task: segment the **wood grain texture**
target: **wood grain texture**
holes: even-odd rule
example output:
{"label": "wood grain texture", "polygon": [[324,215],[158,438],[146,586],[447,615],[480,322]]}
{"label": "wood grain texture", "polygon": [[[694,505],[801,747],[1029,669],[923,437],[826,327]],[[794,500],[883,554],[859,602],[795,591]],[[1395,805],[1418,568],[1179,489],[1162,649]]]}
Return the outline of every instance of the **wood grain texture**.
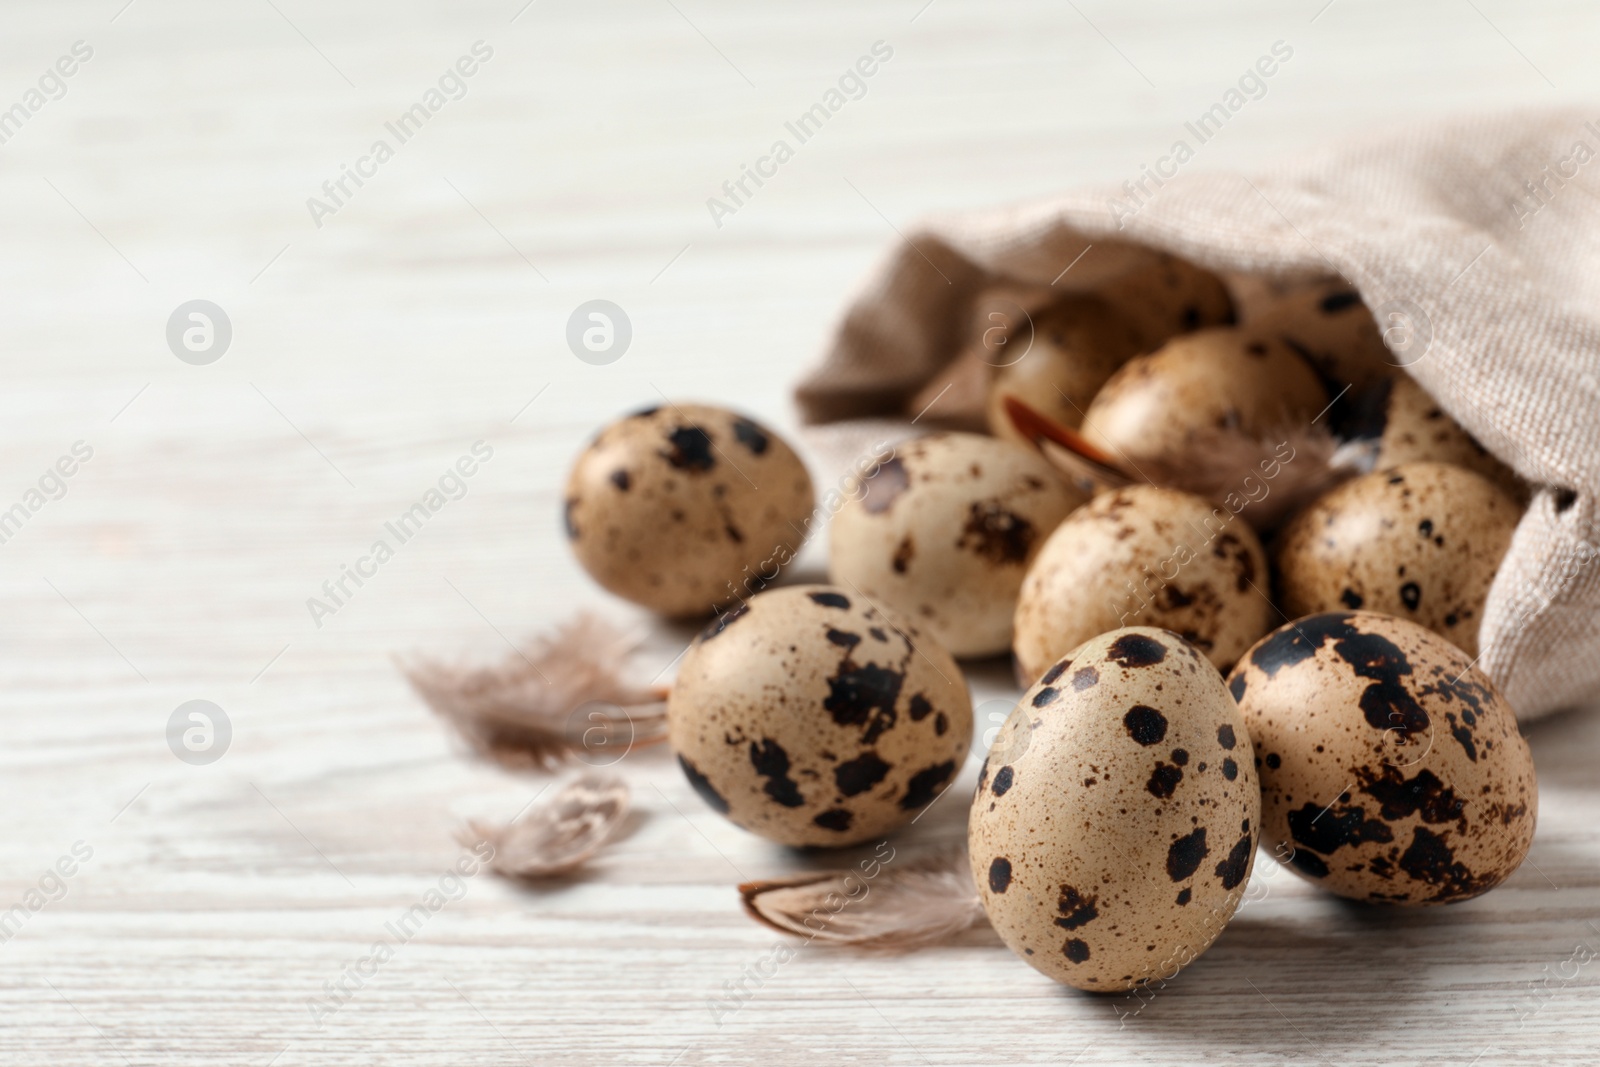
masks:
{"label": "wood grain texture", "polygon": [[[1053,5],[1034,0],[742,5],[719,0],[205,3],[199,0],[12,1],[0,12],[0,108],[11,106],[80,39],[94,54],[0,149],[0,342],[7,378],[0,434],[0,511],[81,440],[94,456],[0,548],[1,912],[37,890],[52,898],[0,946],[0,1059],[9,1064],[692,1064],[1593,1063],[1600,964],[1571,965],[1576,945],[1600,951],[1600,718],[1564,714],[1532,730],[1543,816],[1529,863],[1490,897],[1448,909],[1403,914],[1345,907],[1264,864],[1249,904],[1209,955],[1145,1004],[1060,990],[1015,960],[987,930],[907,959],[860,958],[804,947],[720,1020],[708,1005],[771,953],[775,937],[738,913],[735,882],[859,858],[799,856],[751,839],[704,808],[660,750],[627,758],[636,804],[627,835],[579,878],[537,893],[479,875],[368,975],[357,962],[462,856],[450,833],[465,814],[510,815],[547,783],[470,760],[406,690],[389,657],[418,647],[485,656],[585,605],[638,620],[573,570],[555,520],[566,462],[601,420],[664,395],[727,400],[792,429],[787,386],[818,352],[854,283],[918,215],[1025,197],[1077,182],[1133,179],[1277,39],[1295,56],[1190,166],[1234,168],[1390,119],[1580,98],[1600,88],[1590,50],[1597,13],[1579,0],[1394,6],[1371,0]],[[332,617],[315,626],[305,603],[480,439],[494,458]],[[705,204],[881,39],[895,54],[835,117],[719,228]],[[481,39],[494,56],[319,229],[305,204]],[[233,321],[232,348],[209,367],[179,363],[163,338],[172,309],[195,297],[216,301]],[[626,308],[635,340],[618,363],[590,367],[565,348],[567,315],[594,297]],[[167,750],[167,717],[191,698],[219,703],[234,731],[222,760],[189,767]],[[895,847],[902,857],[961,838],[974,767]],[[645,673],[668,672],[688,633],[655,626],[641,658]],[[1011,692],[998,664],[974,671],[979,701]],[[320,1021],[310,1005],[341,980],[355,992]],[[93,854],[60,883],[46,873],[77,844]]]}

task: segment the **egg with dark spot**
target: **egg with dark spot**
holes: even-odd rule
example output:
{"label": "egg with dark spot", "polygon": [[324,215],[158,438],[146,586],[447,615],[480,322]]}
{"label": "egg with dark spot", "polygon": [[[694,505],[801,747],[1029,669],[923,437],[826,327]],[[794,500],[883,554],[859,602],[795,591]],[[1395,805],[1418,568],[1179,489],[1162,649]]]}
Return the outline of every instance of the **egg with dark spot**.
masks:
{"label": "egg with dark spot", "polygon": [[1132,358],[1107,381],[1084,414],[1082,436],[1087,443],[1129,470],[1180,471],[1191,465],[1194,449],[1206,447],[1218,432],[1234,432],[1253,437],[1307,424],[1328,404],[1328,393],[1315,371],[1302,357],[1278,340],[1253,337],[1236,328],[1214,328],[1178,336],[1153,352]]}
{"label": "egg with dark spot", "polygon": [[1357,397],[1343,420],[1346,436],[1372,442],[1375,452],[1372,468],[1381,470],[1412,462],[1439,462],[1452,464],[1480,474],[1519,500],[1526,496],[1526,487],[1514,472],[1477,442],[1418,383],[1407,375],[1397,374],[1380,380]]}
{"label": "egg with dark spot", "polygon": [[[1142,249],[1132,254],[1133,263],[1126,269],[1114,271],[1091,287],[1095,296],[1113,308],[1138,332],[1141,351],[1153,350],[1171,338],[1198,329],[1229,324],[1235,321],[1235,308],[1226,284],[1213,272],[1169,253],[1151,253]],[[1077,271],[1093,272],[1090,260],[1111,249],[1100,247],[1085,257],[1084,262],[1060,281],[1067,286]]]}
{"label": "egg with dark spot", "polygon": [[669,740],[692,787],[713,808],[735,823],[770,840],[793,846],[843,846],[873,839],[914,818],[952,783],[965,760],[972,735],[972,709],[964,678],[950,653],[908,621],[849,589],[795,585],[753,596],[742,610],[707,626],[686,651],[668,701]]}
{"label": "egg with dark spot", "polygon": [[1334,612],[1301,618],[1271,633],[1242,658],[1232,677],[1244,680],[1239,702],[1255,750],[1270,753],[1261,769],[1263,845],[1275,849],[1300,876],[1340,896],[1377,903],[1434,904],[1464,900],[1484,893],[1509,877],[1525,858],[1535,830],[1538,790],[1531,756],[1509,706],[1463,651],[1428,629],[1394,617],[1365,612]]}
{"label": "egg with dark spot", "polygon": [[1216,274],[1169,254],[1126,245],[1113,249],[1103,241],[1049,292],[1071,291],[1017,319],[1012,287],[1003,283],[974,306],[973,343],[957,363],[971,368],[965,379],[937,377],[912,400],[911,412],[936,403],[951,380],[958,382],[958,391],[987,383],[986,417],[993,434],[1025,444],[1005,411],[1005,397],[1015,397],[1065,426],[1077,428],[1099,388],[1132,356],[1155,349],[1178,334],[1234,322],[1236,313],[1227,287]]}
{"label": "egg with dark spot", "polygon": [[1379,325],[1357,291],[1340,279],[1294,288],[1247,321],[1244,328],[1251,334],[1281,342],[1306,359],[1324,377],[1338,386],[1353,385],[1358,387],[1389,377],[1398,377],[1398,359],[1385,345]]}
{"label": "egg with dark spot", "polygon": [[1085,294],[1071,294],[1032,315],[1032,332],[1025,353],[995,353],[991,358],[1001,363],[990,384],[986,412],[989,428],[996,436],[1028,445],[1013,425],[1004,405],[1005,397],[1015,397],[1063,425],[1077,429],[1083,421],[1083,412],[1105,381],[1131,357],[1144,349],[1141,331],[1099,298]]}
{"label": "egg with dark spot", "polygon": [[606,590],[662,614],[677,617],[703,616],[764,586],[798,551],[812,519],[814,496],[811,479],[798,455],[776,434],[743,415],[701,404],[669,403],[626,417],[604,428],[579,456],[566,483],[564,516],[569,544],[583,568]]}
{"label": "egg with dark spot", "polygon": [[862,493],[846,499],[830,525],[830,576],[835,585],[856,590],[907,615],[957,657],[1001,654],[1010,646],[1016,597],[1028,567],[1053,529],[1087,495],[1069,486],[1038,453],[1011,442],[974,434],[938,433],[899,445],[893,457],[864,479]]}
{"label": "egg with dark spot", "polygon": [[1352,606],[1412,620],[1446,637],[1474,657],[1478,651],[1478,635],[1489,590],[1521,515],[1519,505],[1503,490],[1478,474],[1447,463],[1412,463],[1354,478],[1323,495],[1295,517],[1281,535],[1276,556],[1282,605],[1289,618]]}
{"label": "egg with dark spot", "polygon": [[1140,485],[1104,493],[1071,514],[1048,538],[1022,584],[1016,606],[1013,645],[1020,677],[1031,680],[1074,645],[1121,626],[1154,626],[1173,630],[1200,648],[1218,668],[1226,670],[1245,649],[1269,629],[1275,615],[1267,595],[1266,557],[1255,531],[1227,508],[1177,490]]}
{"label": "egg with dark spot", "polygon": [[[1067,653],[1073,668],[1093,667],[1099,679],[1092,687],[1060,689],[1040,712],[1031,705],[1042,684],[1031,688],[997,733],[970,811],[968,842],[973,873],[987,917],[1006,944],[1030,965],[1059,982],[1090,991],[1122,991],[1154,978],[1166,979],[1200,955],[1217,938],[1243,898],[1257,842],[1261,802],[1249,732],[1220,675],[1191,644],[1165,629],[1133,628],[1102,634]],[[1218,770],[1230,755],[1239,762],[1234,776]]]}

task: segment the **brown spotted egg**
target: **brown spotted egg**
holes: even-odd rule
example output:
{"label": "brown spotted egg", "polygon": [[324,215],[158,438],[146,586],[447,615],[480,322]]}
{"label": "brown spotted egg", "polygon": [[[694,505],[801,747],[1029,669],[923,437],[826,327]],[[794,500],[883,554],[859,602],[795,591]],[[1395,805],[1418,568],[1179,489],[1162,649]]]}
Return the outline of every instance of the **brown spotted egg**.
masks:
{"label": "brown spotted egg", "polygon": [[638,412],[606,426],[579,456],[569,476],[565,497],[565,525],[570,545],[584,569],[607,590],[666,616],[703,616],[770,580],[799,550],[814,504],[813,485],[802,461],[781,438],[751,418],[703,404],[671,403]]}
{"label": "brown spotted egg", "polygon": [[1276,554],[1282,606],[1289,617],[1341,609],[1377,611],[1414,621],[1446,637],[1474,657],[1478,650],[1478,632],[1489,590],[1521,514],[1519,506],[1506,492],[1470,470],[1444,463],[1412,463],[1354,478],[1320,497],[1293,519],[1280,538]]}
{"label": "brown spotted egg", "polygon": [[1429,630],[1403,620],[1368,612],[1336,612],[1299,619],[1269,634],[1241,661],[1228,682],[1247,723],[1261,775],[1263,845],[1273,847],[1299,875],[1338,895],[1366,901],[1411,904],[1449,903],[1482,894],[1507,878],[1525,858],[1536,827],[1537,787],[1530,750],[1518,731],[1512,710],[1465,653]]}
{"label": "brown spotted egg", "polygon": [[[1356,290],[1339,280],[1296,288],[1278,298],[1272,305],[1245,325],[1251,334],[1283,342],[1307,360],[1324,377],[1338,386],[1349,385],[1361,386],[1397,374],[1398,361],[1385,344],[1380,327]],[[1403,342],[1406,336],[1396,329],[1396,342]]]}
{"label": "brown spotted egg", "polygon": [[1169,978],[1213,943],[1239,905],[1252,867],[1259,829],[1261,800],[1251,745],[1243,719],[1214,667],[1190,645],[1169,631],[1140,627],[1100,635],[1067,653],[1030,688],[999,731],[983,768],[969,818],[969,857],[984,909],[1004,942],[1028,964],[1057,981],[1090,991],[1123,991],[1148,980]]}
{"label": "brown spotted egg", "polygon": [[1109,305],[1139,332],[1140,350],[1147,351],[1156,348],[1175,336],[1208,327],[1232,324],[1235,320],[1235,309],[1226,284],[1215,273],[1168,253],[1159,253],[1137,266],[1102,281],[1093,288],[1094,295]]}
{"label": "brown spotted egg", "polygon": [[1087,495],[1069,486],[1038,453],[1010,442],[975,434],[941,433],[907,442],[864,479],[862,493],[845,501],[830,525],[830,577],[837,585],[860,592],[911,617],[955,656],[998,655],[1010,647],[1016,598],[1028,566],[1052,530]]}
{"label": "brown spotted egg", "polygon": [[1207,446],[1207,435],[1232,431],[1253,437],[1311,423],[1328,403],[1328,394],[1314,370],[1301,356],[1277,339],[1254,337],[1237,328],[1214,328],[1179,336],[1151,353],[1131,359],[1107,381],[1085,413],[1081,433],[1087,443],[1135,471],[1148,466],[1161,473],[1192,467],[1194,451]]}
{"label": "brown spotted egg", "polygon": [[1082,424],[1083,413],[1105,381],[1131,357],[1143,349],[1143,332],[1097,297],[1074,294],[1033,314],[1031,343],[1022,356],[1000,367],[994,374],[988,395],[986,411],[990,432],[1023,445],[1027,443],[1016,430],[1004,408],[1005,397],[1016,397],[1059,423],[1075,430]]}
{"label": "brown spotted egg", "polygon": [[953,781],[967,756],[972,734],[972,707],[963,676],[950,654],[902,617],[878,607],[854,590],[812,584],[764,591],[710,623],[688,649],[668,699],[669,740],[692,787],[713,808],[738,825],[770,840],[793,846],[843,846],[870,840],[912,819]]}
{"label": "brown spotted egg", "polygon": [[1439,406],[1437,402],[1409,376],[1398,374],[1379,380],[1361,393],[1352,405],[1352,413],[1345,418],[1344,436],[1373,443],[1374,451],[1373,467],[1380,470],[1411,462],[1427,461],[1450,463],[1478,473],[1518,498],[1526,492],[1516,474],[1491,454]]}
{"label": "brown spotted egg", "polygon": [[1143,484],[1103,493],[1071,514],[1048,538],[1022,583],[1017,603],[1013,646],[1020,678],[1034,679],[1068,650],[1100,633],[1128,625],[1152,625],[1175,631],[1202,650],[1222,671],[1272,626],[1273,610],[1267,595],[1266,558],[1256,534],[1242,518],[1195,495]]}

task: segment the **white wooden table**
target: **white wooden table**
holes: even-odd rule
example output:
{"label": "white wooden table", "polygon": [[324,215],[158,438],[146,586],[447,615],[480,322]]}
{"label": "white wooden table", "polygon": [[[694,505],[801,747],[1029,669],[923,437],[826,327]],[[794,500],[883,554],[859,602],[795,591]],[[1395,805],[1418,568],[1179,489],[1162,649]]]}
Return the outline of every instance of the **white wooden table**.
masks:
{"label": "white wooden table", "polygon": [[[850,288],[918,214],[1026,197],[1075,182],[1131,179],[1279,39],[1294,56],[1191,166],[1238,167],[1393,118],[1595,97],[1593,4],[1450,0],[1396,8],[1378,0],[1136,4],[950,0],[769,5],[693,0],[312,3],[308,0],[11,0],[0,11],[0,108],[23,104],[0,148],[0,348],[6,371],[0,438],[0,510],[24,506],[0,550],[1,906],[0,1061],[8,1064],[446,1064],[1595,1063],[1600,963],[1570,963],[1577,945],[1600,951],[1600,718],[1570,713],[1530,731],[1542,782],[1540,829],[1528,864],[1490,897],[1445,910],[1395,913],[1343,907],[1266,865],[1251,902],[1205,959],[1144,1006],[1056,989],[979,930],[949,948],[888,960],[804,949],[719,1023],[707,1007],[775,942],[739,913],[732,884],[817,863],[754,840],[705,809],[661,751],[628,757],[638,808],[627,835],[582,877],[540,893],[480,875],[377,968],[357,963],[461,855],[450,831],[465,814],[510,815],[547,782],[474,763],[409,694],[388,657],[421,647],[489,656],[582,605],[639,620],[573,570],[557,527],[558,490],[569,458],[601,420],[664,395],[729,401],[792,430],[787,387],[820,349]],[[478,440],[494,458],[332,616],[315,625],[306,604]],[[705,205],[880,40],[894,50],[855,98],[718,227]],[[615,364],[581,363],[563,339],[572,309],[600,297],[627,310],[634,340]],[[168,716],[195,698],[224,708],[233,736],[220,760],[192,767],[168,750]],[[175,307],[201,298],[225,309],[233,340],[209,366],[176,359],[164,334]],[[481,41],[492,53],[404,144],[386,130]],[[961,838],[972,765],[954,791],[896,845],[906,854]],[[345,166],[366,171],[316,223],[307,202]],[[687,633],[656,627],[645,660],[665,670]],[[43,474],[80,441],[93,455],[59,485]],[[92,53],[67,79],[41,78],[81,40]],[[975,671],[979,701],[1008,692],[1003,668]],[[342,982],[339,1011],[314,1010]],[[362,162],[383,137],[393,158]]]}

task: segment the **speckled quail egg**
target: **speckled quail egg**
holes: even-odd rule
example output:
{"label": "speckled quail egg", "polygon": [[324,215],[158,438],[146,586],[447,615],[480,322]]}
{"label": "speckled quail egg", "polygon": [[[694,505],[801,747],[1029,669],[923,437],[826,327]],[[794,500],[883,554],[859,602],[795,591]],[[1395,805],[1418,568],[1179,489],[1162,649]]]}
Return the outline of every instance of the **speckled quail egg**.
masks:
{"label": "speckled quail egg", "polygon": [[994,655],[1009,649],[1017,594],[1028,566],[1052,530],[1087,494],[1068,486],[1040,455],[1022,446],[979,434],[935,434],[903,444],[866,478],[859,496],[848,498],[832,520],[830,531],[830,577],[837,585],[857,591],[906,614],[956,656]]}
{"label": "speckled quail egg", "polygon": [[1308,880],[1339,895],[1367,901],[1412,904],[1448,903],[1480,895],[1506,879],[1525,858],[1536,827],[1537,787],[1530,750],[1518,731],[1512,710],[1463,651],[1421,626],[1375,612],[1333,612],[1300,619],[1269,634],[1242,659],[1229,681],[1254,745],[1261,780],[1263,845],[1272,847]]}
{"label": "speckled quail egg", "polygon": [[1283,609],[1291,617],[1339,609],[1366,609],[1409,619],[1440,634],[1474,657],[1478,651],[1477,636],[1488,592],[1521,514],[1515,500],[1488,480],[1461,467],[1440,463],[1411,463],[1351,479],[1322,496],[1298,514],[1282,532],[1275,552]]}
{"label": "speckled quail egg", "polygon": [[814,505],[813,485],[802,461],[783,439],[749,417],[709,405],[682,403],[646,409],[606,426],[579,456],[569,476],[565,496],[565,526],[570,545],[585,570],[607,590],[666,616],[703,616],[772,578],[798,551]]}
{"label": "speckled quail egg", "polygon": [[1060,423],[1074,429],[1081,425],[1083,414],[1104,382],[1131,357],[1143,349],[1143,332],[1101,300],[1090,295],[1074,294],[1045,308],[1032,317],[1031,344],[1020,358],[1000,366],[993,376],[986,409],[989,428],[995,435],[1024,444],[1003,408],[1004,397],[1013,396]]}
{"label": "speckled quail egg", "polygon": [[1300,276],[1284,276],[1255,273],[1229,273],[1222,275],[1234,305],[1238,323],[1248,326],[1275,308],[1290,294],[1309,286],[1321,284],[1319,280]]}
{"label": "speckled quail egg", "polygon": [[1356,395],[1339,422],[1342,436],[1371,444],[1373,469],[1384,469],[1404,463],[1426,461],[1450,463],[1477,472],[1516,497],[1525,493],[1525,487],[1514,473],[1479,444],[1414,380],[1402,373],[1376,381]]}
{"label": "speckled quail egg", "polygon": [[1132,486],[1102,494],[1070,515],[1049,537],[1022,583],[1015,615],[1014,650],[1020,677],[1033,680],[1067,650],[1102,632],[1131,624],[1152,625],[1172,630],[1200,648],[1219,669],[1226,670],[1240,654],[1271,627],[1273,612],[1266,590],[1266,557],[1255,532],[1240,518],[1198,496],[1156,486]]}
{"label": "speckled quail egg", "polygon": [[1254,336],[1278,340],[1292,348],[1337,388],[1346,385],[1362,386],[1397,373],[1397,357],[1386,347],[1378,325],[1359,293],[1345,282],[1337,280],[1314,286],[1293,288],[1244,327]]}
{"label": "speckled quail egg", "polygon": [[1153,979],[1166,979],[1204,952],[1231,918],[1245,891],[1260,830],[1260,792],[1246,723],[1215,669],[1190,645],[1168,631],[1139,627],[1099,635],[1062,657],[1029,689],[1000,730],[980,776],[969,819],[969,857],[984,909],[1004,942],[1028,964],[1059,982],[1092,991],[1124,990]]}
{"label": "speckled quail egg", "polygon": [[1168,253],[1158,253],[1138,266],[1099,283],[1092,289],[1095,295],[1108,304],[1140,333],[1140,350],[1150,351],[1178,335],[1203,328],[1230,324],[1235,321],[1234,307],[1227,286],[1217,274]]}
{"label": "speckled quail egg", "polygon": [[671,690],[668,707],[669,740],[692,787],[713,808],[738,825],[771,840],[791,846],[843,846],[872,839],[912,819],[953,781],[968,754],[973,712],[963,677],[950,653],[903,618],[851,590],[809,584],[766,591],[712,621],[689,647]]}
{"label": "speckled quail egg", "polygon": [[1107,381],[1086,412],[1081,435],[1092,446],[1134,469],[1146,467],[1161,471],[1179,470],[1190,464],[1192,452],[1205,446],[1204,435],[1231,430],[1251,437],[1309,424],[1329,402],[1326,390],[1309,364],[1280,341],[1252,337],[1237,328],[1214,328],[1177,337],[1154,352],[1131,359]]}

